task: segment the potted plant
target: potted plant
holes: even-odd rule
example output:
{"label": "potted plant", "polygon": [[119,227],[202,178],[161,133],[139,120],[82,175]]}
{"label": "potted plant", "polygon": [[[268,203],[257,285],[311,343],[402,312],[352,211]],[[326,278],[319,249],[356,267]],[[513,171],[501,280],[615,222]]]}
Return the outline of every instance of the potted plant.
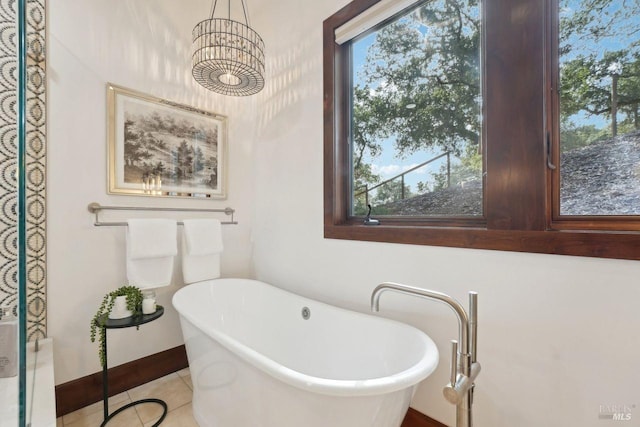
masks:
{"label": "potted plant", "polygon": [[[141,311],[143,296],[142,292],[138,287],[126,285],[106,294],[103,299],[99,308],[91,321],[90,330],[90,336],[91,342],[95,342],[98,327],[100,327],[100,319],[104,316],[108,316],[112,310],[118,297],[125,297],[126,303],[126,309],[130,311],[133,316],[141,315]],[[101,332],[99,338],[99,354],[101,366],[105,367],[105,338],[106,330],[101,327]]]}

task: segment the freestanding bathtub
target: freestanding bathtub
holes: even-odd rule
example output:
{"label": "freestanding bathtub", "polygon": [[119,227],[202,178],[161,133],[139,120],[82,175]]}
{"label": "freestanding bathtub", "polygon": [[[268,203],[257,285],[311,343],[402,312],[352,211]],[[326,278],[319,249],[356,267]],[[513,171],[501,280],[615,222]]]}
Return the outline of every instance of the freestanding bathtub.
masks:
{"label": "freestanding bathtub", "polygon": [[174,294],[173,305],[179,313],[193,382],[193,414],[201,427],[400,427],[418,382],[427,377],[436,367],[438,360],[437,348],[431,339],[416,328],[391,320],[342,309],[299,296],[261,282],[247,279],[216,279],[186,286]]}

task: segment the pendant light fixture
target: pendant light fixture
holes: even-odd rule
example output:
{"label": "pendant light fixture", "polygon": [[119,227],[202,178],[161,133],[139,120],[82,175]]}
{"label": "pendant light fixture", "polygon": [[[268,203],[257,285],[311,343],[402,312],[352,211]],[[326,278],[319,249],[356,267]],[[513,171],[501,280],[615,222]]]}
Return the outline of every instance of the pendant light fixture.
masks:
{"label": "pendant light fixture", "polygon": [[196,81],[209,90],[226,95],[239,96],[253,95],[264,88],[264,42],[257,32],[250,28],[245,1],[241,0],[245,23],[237,21],[231,19],[231,0],[228,0],[228,13],[227,18],[214,18],[218,0],[214,0],[210,18],[202,21],[193,28],[193,68],[192,73]]}

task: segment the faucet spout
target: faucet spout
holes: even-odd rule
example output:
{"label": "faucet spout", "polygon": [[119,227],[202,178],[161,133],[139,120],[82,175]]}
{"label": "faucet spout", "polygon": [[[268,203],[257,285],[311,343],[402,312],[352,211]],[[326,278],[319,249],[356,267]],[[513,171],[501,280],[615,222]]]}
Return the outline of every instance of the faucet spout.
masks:
{"label": "faucet spout", "polygon": [[474,382],[479,373],[481,368],[476,356],[477,324],[477,292],[469,292],[469,315],[458,301],[444,293],[391,282],[384,282],[376,287],[371,296],[371,311],[379,312],[379,301],[381,294],[388,290],[400,293],[443,302],[455,312],[458,322],[458,341],[452,341],[453,346],[451,368],[451,379],[443,391],[446,399],[457,406],[456,427],[472,427],[471,407]]}
{"label": "faucet spout", "polygon": [[460,353],[464,355],[468,353],[468,345],[467,335],[469,320],[467,314],[461,304],[453,298],[443,293],[439,292],[392,282],[384,282],[376,287],[373,292],[371,298],[371,309],[375,312],[379,312],[379,301],[381,294],[387,291],[392,291],[400,293],[434,300],[442,302],[448,305],[456,314],[458,320],[459,332]]}

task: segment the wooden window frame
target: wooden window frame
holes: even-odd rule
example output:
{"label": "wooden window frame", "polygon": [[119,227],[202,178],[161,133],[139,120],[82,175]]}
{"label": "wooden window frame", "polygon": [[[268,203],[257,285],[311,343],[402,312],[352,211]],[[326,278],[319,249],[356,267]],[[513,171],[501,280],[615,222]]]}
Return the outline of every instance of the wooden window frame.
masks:
{"label": "wooden window frame", "polygon": [[[549,213],[549,228],[559,230],[632,231],[640,231],[640,216],[622,215],[560,215],[560,167],[550,172],[550,185],[551,209]],[[559,47],[557,41],[559,37],[559,14],[553,12],[558,10],[560,0],[547,0],[550,4],[547,22],[549,22],[548,32],[550,43],[548,43],[549,67],[546,71],[550,83],[545,89],[548,94],[547,119],[549,126],[549,136],[551,145],[552,163],[557,166],[560,164],[560,125],[559,120],[560,102],[559,89],[560,85],[559,66]]]}
{"label": "wooden window frame", "polygon": [[[334,30],[380,0],[354,0],[323,22],[324,125],[324,234],[326,238],[568,255],[639,260],[640,256],[640,224],[626,217],[602,217],[567,218],[554,215],[554,180],[558,180],[547,166],[547,133],[558,141],[552,117],[557,101],[551,90],[554,84],[552,38],[555,34],[553,6],[557,7],[556,0],[484,0],[483,5],[483,74],[484,95],[483,116],[484,165],[486,172],[483,184],[483,218],[418,218],[386,217],[378,226],[364,226],[361,217],[349,217],[349,194],[348,95],[350,79],[347,74],[349,57],[348,47],[337,45],[334,40]],[[554,144],[553,159],[559,159],[558,144]]]}

